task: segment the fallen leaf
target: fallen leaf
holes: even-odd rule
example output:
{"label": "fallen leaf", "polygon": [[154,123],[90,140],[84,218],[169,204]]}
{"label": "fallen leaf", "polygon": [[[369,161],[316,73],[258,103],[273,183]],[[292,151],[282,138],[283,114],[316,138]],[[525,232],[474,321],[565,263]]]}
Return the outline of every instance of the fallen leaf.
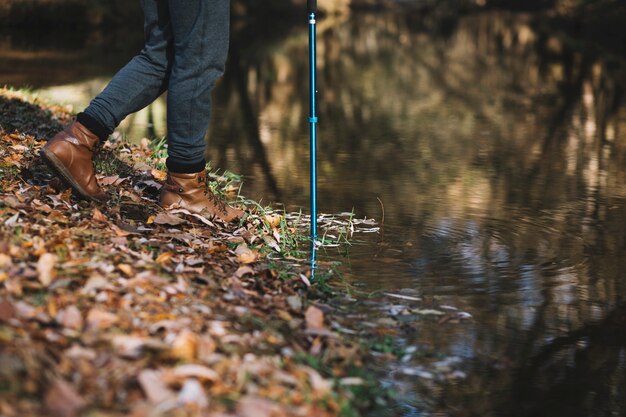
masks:
{"label": "fallen leaf", "polygon": [[54,277],[54,268],[58,260],[57,256],[49,253],[45,253],[41,255],[38,261],[37,266],[38,279],[44,286],[48,286],[53,281]]}
{"label": "fallen leaf", "polygon": [[242,266],[238,268],[234,275],[238,278],[242,278],[244,276],[248,274],[254,274],[254,269],[248,266]]}
{"label": "fallen leaf", "polygon": [[93,291],[96,291],[103,288],[108,285],[108,280],[101,275],[97,274],[93,274],[87,281],[84,286],[82,290],[83,293],[89,293]]}
{"label": "fallen leaf", "polygon": [[202,380],[212,381],[216,381],[220,379],[219,374],[214,370],[202,365],[192,364],[185,364],[177,367],[173,370],[172,375],[175,378],[185,379],[192,378],[196,378]]}
{"label": "fallen leaf", "polygon": [[6,254],[2,253],[0,253],[0,268],[2,268],[2,269],[10,267],[12,264],[12,260],[10,256]]}
{"label": "fallen leaf", "polygon": [[164,212],[159,212],[153,220],[154,224],[176,226],[187,222],[187,221],[175,215]]}
{"label": "fallen leaf", "polygon": [[97,308],[92,308],[89,312],[86,319],[88,328],[94,330],[105,329],[111,327],[119,321],[119,317],[115,314],[104,311]]}
{"label": "fallen leaf", "polygon": [[5,225],[9,227],[11,227],[16,226],[19,218],[20,213],[17,213],[15,214],[5,221]]}
{"label": "fallen leaf", "polygon": [[15,311],[18,317],[24,319],[33,319],[38,313],[37,309],[29,304],[23,301],[19,301],[14,304]]}
{"label": "fallen leaf", "polygon": [[177,399],[178,403],[197,410],[206,408],[209,404],[207,396],[201,384],[195,379],[189,379],[185,381]]}
{"label": "fallen leaf", "polygon": [[97,208],[94,208],[92,216],[92,219],[96,222],[104,223],[108,221],[107,217]]}
{"label": "fallen leaf", "polygon": [[296,295],[292,295],[294,296],[288,296],[286,300],[291,309],[296,312],[300,312],[302,309],[302,301],[300,297]]}
{"label": "fallen leaf", "polygon": [[161,254],[156,258],[155,262],[160,265],[163,265],[169,262],[170,260],[174,255],[174,253],[170,252],[165,252]]}
{"label": "fallen leaf", "polygon": [[74,389],[70,384],[59,378],[57,378],[52,382],[52,386],[45,396],[45,404],[47,409],[53,414],[59,417],[74,417],[86,406],[86,402],[84,400]]}
{"label": "fallen leaf", "polygon": [[282,215],[276,214],[269,214],[264,216],[264,219],[267,224],[272,228],[274,228],[278,227],[283,219]]}
{"label": "fallen leaf", "polygon": [[119,175],[114,175],[112,176],[104,177],[98,180],[98,183],[103,186],[107,186],[115,184],[119,179]]}
{"label": "fallen leaf", "polygon": [[135,275],[135,273],[132,267],[133,266],[131,266],[127,264],[118,264],[117,267],[122,273],[128,277],[131,277]]}
{"label": "fallen leaf", "polygon": [[197,355],[198,343],[198,338],[196,334],[186,329],[179,333],[172,344],[171,353],[176,358],[189,361],[193,361]]}
{"label": "fallen leaf", "polygon": [[163,171],[155,169],[152,169],[150,172],[152,176],[156,179],[160,181],[165,181],[167,177],[167,173]]}
{"label": "fallen leaf", "polygon": [[77,307],[72,305],[60,311],[56,315],[55,320],[65,328],[76,330],[81,330],[83,326],[83,318],[80,312]]}
{"label": "fallen leaf", "polygon": [[131,359],[136,359],[142,356],[147,351],[160,351],[168,349],[168,345],[156,338],[131,335],[116,335],[111,339],[111,343],[118,356]]}
{"label": "fallen leaf", "polygon": [[252,250],[248,248],[247,244],[243,243],[236,248],[235,253],[239,262],[245,264],[253,263],[257,260],[258,256],[258,252]]}
{"label": "fallen leaf", "polygon": [[12,304],[8,300],[4,299],[0,299],[0,321],[7,321],[14,317],[15,313],[15,309]]}
{"label": "fallen leaf", "polygon": [[213,223],[207,218],[199,214],[195,213],[193,213],[185,209],[173,209],[175,210],[170,210],[169,213],[174,214],[185,214],[195,218],[199,220],[206,225],[211,227],[215,227],[215,224]]}
{"label": "fallen leaf", "polygon": [[286,415],[281,411],[281,407],[277,404],[265,399],[248,395],[242,398],[237,402],[236,411],[238,417],[283,417]]}
{"label": "fallen leaf", "polygon": [[174,398],[174,392],[169,389],[161,377],[162,373],[158,371],[147,369],[140,371],[137,379],[148,400],[153,404],[158,404],[169,399]]}
{"label": "fallen leaf", "polygon": [[319,394],[325,394],[330,393],[332,388],[333,384],[332,380],[329,380],[322,377],[316,369],[306,367],[305,370],[309,375],[309,379],[312,387],[314,391],[315,391]]}
{"label": "fallen leaf", "polygon": [[312,330],[318,330],[324,328],[324,315],[322,311],[318,308],[314,306],[310,306],[305,313],[305,318],[307,326],[307,329]]}
{"label": "fallen leaf", "polygon": [[86,348],[76,344],[75,344],[70,348],[63,353],[64,357],[71,359],[85,359],[91,361],[95,360],[97,357],[95,350]]}

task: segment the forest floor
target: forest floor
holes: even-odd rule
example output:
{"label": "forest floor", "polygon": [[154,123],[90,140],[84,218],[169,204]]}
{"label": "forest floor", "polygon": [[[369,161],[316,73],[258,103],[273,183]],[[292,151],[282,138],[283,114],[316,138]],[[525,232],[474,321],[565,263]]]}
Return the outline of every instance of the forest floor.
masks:
{"label": "forest floor", "polygon": [[[377,401],[378,383],[363,365],[369,353],[358,340],[341,333],[332,316],[334,309],[325,303],[329,289],[322,278],[311,284],[309,266],[293,258],[303,234],[280,214],[239,197],[236,204],[246,209],[247,215],[238,224],[225,224],[180,210],[165,212],[157,204],[158,192],[166,173],[162,170],[164,150],[145,140],[135,147],[122,140],[110,140],[97,155],[98,180],[111,197],[107,204],[99,205],[79,200],[61,186],[39,157],[39,150],[50,137],[72,118],[64,108],[38,101],[24,93],[0,89],[0,415],[8,417],[47,416],[225,416],[253,417],[357,415]],[[235,176],[213,174],[212,188],[233,201],[238,189]]]}

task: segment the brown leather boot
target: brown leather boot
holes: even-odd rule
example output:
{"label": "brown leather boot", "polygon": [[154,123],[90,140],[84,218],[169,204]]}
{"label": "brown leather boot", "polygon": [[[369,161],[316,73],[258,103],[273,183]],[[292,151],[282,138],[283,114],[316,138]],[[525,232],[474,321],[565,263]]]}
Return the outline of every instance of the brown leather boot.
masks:
{"label": "brown leather boot", "polygon": [[160,205],[166,209],[182,208],[193,212],[207,215],[212,218],[217,217],[226,222],[239,220],[245,214],[242,210],[229,206],[212,192],[209,188],[207,181],[207,176],[206,169],[198,173],[184,174],[169,172],[160,195]]}
{"label": "brown leather boot", "polygon": [[107,200],[107,196],[100,188],[95,177],[92,158],[94,148],[100,139],[79,122],[75,122],[56,135],[40,150],[42,157],[56,174],[83,198],[101,203]]}

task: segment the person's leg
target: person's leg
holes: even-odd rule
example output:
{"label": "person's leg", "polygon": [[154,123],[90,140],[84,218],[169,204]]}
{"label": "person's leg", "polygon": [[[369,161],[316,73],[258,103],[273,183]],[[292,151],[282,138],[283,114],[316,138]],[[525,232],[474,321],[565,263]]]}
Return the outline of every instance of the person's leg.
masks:
{"label": "person's leg", "polygon": [[127,115],[144,107],[152,102],[166,89],[173,56],[173,44],[171,40],[171,27],[169,19],[169,6],[166,0],[142,0],[145,17],[146,44],[141,53],[122,69],[112,80],[101,94],[95,98],[84,112],[79,114],[76,121],[50,139],[41,151],[41,155],[53,171],[82,197],[94,201],[104,201],[108,198],[97,183],[92,159],[96,146],[105,140]]}
{"label": "person's leg", "polygon": [[174,57],[168,87],[168,114],[167,118],[168,132],[168,157],[167,164],[170,171],[178,173],[189,173],[198,172],[204,169],[205,136],[208,128],[211,109],[211,93],[216,81],[223,75],[228,49],[230,0],[169,0],[169,8],[174,46]]}
{"label": "person's leg", "polygon": [[166,90],[173,57],[173,47],[168,0],[141,0],[144,16],[145,45],[141,52],[116,74],[106,87],[78,117],[78,121],[98,135],[102,141],[107,138],[126,116],[143,108],[150,104]]}
{"label": "person's leg", "polygon": [[205,137],[209,123],[211,107],[211,93],[216,81],[223,74],[228,51],[229,31],[229,0],[169,0],[171,21],[174,44],[174,58],[168,88],[168,176],[161,190],[160,203],[164,208],[181,208],[219,218],[227,223],[243,217],[243,211],[230,207],[210,192],[207,182],[204,154],[205,148]]}

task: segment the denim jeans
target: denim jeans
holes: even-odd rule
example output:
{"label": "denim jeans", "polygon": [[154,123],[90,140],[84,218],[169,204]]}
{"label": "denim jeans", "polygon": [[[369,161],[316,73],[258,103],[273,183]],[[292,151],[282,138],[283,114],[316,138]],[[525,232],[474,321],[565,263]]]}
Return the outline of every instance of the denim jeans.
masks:
{"label": "denim jeans", "polygon": [[168,165],[195,165],[204,160],[205,138],[209,123],[211,107],[211,94],[215,83],[223,74],[228,51],[230,7],[229,0],[141,0],[144,16],[145,45],[139,54],[117,73],[106,87],[83,111],[111,133],[126,116],[147,106],[167,90]]}

